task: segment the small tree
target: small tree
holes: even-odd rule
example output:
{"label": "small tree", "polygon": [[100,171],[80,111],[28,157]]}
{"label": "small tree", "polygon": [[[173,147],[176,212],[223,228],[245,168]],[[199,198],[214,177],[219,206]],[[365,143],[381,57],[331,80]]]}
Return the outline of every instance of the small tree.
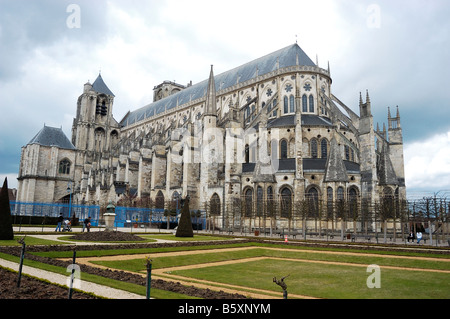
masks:
{"label": "small tree", "polygon": [[12,219],[9,200],[7,178],[5,178],[3,186],[0,192],[0,240],[14,240],[14,235],[12,223]]}
{"label": "small tree", "polygon": [[189,199],[188,197],[181,201],[182,209],[181,214],[178,226],[175,237],[194,237],[192,226],[192,223],[190,215],[189,203]]}

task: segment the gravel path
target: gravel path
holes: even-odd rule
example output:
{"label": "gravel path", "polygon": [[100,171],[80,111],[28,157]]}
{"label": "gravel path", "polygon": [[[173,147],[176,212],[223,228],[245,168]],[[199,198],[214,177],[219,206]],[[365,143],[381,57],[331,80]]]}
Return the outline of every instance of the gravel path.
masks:
{"label": "gravel path", "polygon": [[[83,291],[95,294],[97,296],[110,299],[145,299],[145,296],[143,296],[104,286],[82,280],[82,274],[79,279],[74,281],[74,285],[73,287]],[[66,276],[43,270],[24,265],[22,269],[22,273],[35,277],[46,280],[53,283],[69,287],[70,271],[67,276]],[[0,266],[17,271],[19,270],[19,264],[14,262],[8,261],[0,258]]]}

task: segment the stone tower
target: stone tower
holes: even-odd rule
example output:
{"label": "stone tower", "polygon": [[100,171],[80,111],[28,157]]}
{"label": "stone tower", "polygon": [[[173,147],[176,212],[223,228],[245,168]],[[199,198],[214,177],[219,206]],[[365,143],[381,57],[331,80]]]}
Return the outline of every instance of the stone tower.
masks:
{"label": "stone tower", "polygon": [[[110,162],[112,147],[118,143],[120,134],[120,125],[113,117],[113,109],[114,95],[105,83],[100,74],[93,84],[85,83],[82,95],[78,98],[76,118],[74,119],[72,129],[72,142],[77,150],[77,161],[75,167],[74,188],[79,191],[77,200],[93,200],[88,197],[83,197],[83,193],[88,194],[87,189],[95,189],[103,187],[107,185],[109,179],[107,175],[111,173],[111,164]],[[98,195],[96,200],[101,200]]]}
{"label": "stone tower", "polygon": [[93,84],[85,83],[83,94],[79,97],[77,105],[77,112],[76,117],[73,122],[72,133],[72,142],[77,150],[98,153],[110,151],[112,145],[118,141],[120,126],[114,119],[112,113],[114,99],[114,95],[104,82],[100,74]]}

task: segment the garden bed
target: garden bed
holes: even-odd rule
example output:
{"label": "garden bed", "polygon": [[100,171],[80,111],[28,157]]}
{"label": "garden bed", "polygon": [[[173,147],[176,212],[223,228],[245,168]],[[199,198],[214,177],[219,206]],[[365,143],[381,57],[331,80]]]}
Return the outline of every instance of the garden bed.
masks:
{"label": "garden bed", "polygon": [[[225,293],[227,292],[199,288],[192,286],[185,286],[177,282],[171,282],[158,279],[152,279],[151,285],[152,289],[159,289],[205,299],[247,299],[245,295]],[[137,274],[114,270],[106,269],[102,269],[85,265],[79,265],[82,273],[87,273],[111,279],[146,286],[146,278]],[[51,246],[27,246],[25,258],[48,264],[65,268],[72,263],[68,261],[57,260],[52,258],[33,255],[32,252],[49,251],[72,251],[74,247],[63,245],[55,245]],[[86,245],[76,246],[77,251],[89,250],[142,248],[149,247],[169,247],[182,246],[205,245],[205,242],[196,244],[197,243],[155,243],[143,243],[131,244],[127,243],[110,245]],[[24,299],[38,299],[39,295],[37,292],[41,289],[48,291],[55,289],[54,294],[55,297],[60,296],[59,288],[65,290],[65,294],[62,298],[67,300],[68,290],[48,283],[42,282],[47,287],[43,287],[34,289],[34,294],[28,294],[24,293],[21,297]],[[21,248],[16,246],[5,246],[0,248],[0,252],[16,256],[20,256]],[[22,292],[13,290],[5,291],[0,295],[0,299],[16,299],[15,294]],[[17,284],[3,278],[0,274],[0,287],[10,286],[14,286]],[[83,238],[87,234],[99,234],[94,236],[100,241],[104,241],[104,236],[100,234],[106,232],[93,232],[84,234]],[[213,245],[217,244],[230,243],[229,241],[207,243]],[[118,237],[125,238],[120,234],[115,234],[115,241],[119,241]],[[44,295],[44,299],[49,299],[48,296],[52,296],[52,293]],[[15,278],[18,278],[16,273]]]}
{"label": "garden bed", "polygon": [[[22,274],[20,287],[17,287],[18,274],[16,272],[10,271],[4,268],[0,267],[0,299],[68,299],[68,288],[63,287],[23,275]],[[90,294],[83,293],[74,290],[72,294],[72,299],[98,299],[98,298]]]}

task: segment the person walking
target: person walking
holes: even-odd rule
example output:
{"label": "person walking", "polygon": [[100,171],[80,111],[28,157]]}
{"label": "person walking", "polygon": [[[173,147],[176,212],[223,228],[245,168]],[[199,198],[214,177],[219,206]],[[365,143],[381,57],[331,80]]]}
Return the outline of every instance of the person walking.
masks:
{"label": "person walking", "polygon": [[64,219],[62,213],[60,213],[60,217],[59,215],[57,222],[57,226],[55,230],[56,233],[58,231],[61,232],[61,229],[62,223]]}
{"label": "person walking", "polygon": [[90,232],[91,223],[90,222],[91,218],[90,216],[84,220],[83,225],[83,229],[82,231],[83,233],[86,227],[88,233],[89,232]]}

